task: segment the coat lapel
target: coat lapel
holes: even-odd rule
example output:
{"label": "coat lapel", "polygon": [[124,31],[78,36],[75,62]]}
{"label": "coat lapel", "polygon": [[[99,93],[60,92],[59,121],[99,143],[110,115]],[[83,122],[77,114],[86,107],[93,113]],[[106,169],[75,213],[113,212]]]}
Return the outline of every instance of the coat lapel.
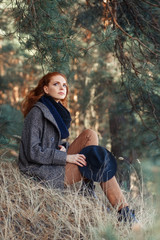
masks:
{"label": "coat lapel", "polygon": [[58,126],[54,118],[47,107],[42,103],[41,102],[37,102],[34,106],[39,107],[43,113],[45,118],[55,125],[61,137],[61,134]]}

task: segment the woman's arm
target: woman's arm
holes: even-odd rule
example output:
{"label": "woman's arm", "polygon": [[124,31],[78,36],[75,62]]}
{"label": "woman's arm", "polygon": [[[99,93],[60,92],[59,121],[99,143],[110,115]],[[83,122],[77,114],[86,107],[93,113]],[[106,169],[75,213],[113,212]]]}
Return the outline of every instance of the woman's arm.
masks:
{"label": "woman's arm", "polygon": [[87,163],[85,159],[87,158],[82,154],[70,154],[72,155],[68,154],[66,160],[68,163],[72,163],[78,165],[82,167],[87,165]]}
{"label": "woman's arm", "polygon": [[26,117],[23,131],[22,140],[22,144],[24,149],[25,155],[27,158],[28,162],[30,162],[49,165],[50,164],[61,165],[65,165],[66,161],[67,153],[59,150],[58,149],[49,147],[44,149],[42,147],[41,139],[43,135],[43,130],[44,118],[43,114],[40,109],[36,108],[34,108],[34,110],[30,112],[28,117]]}
{"label": "woman's arm", "polygon": [[[82,154],[68,154],[66,160],[66,162],[71,163],[78,165],[82,167],[87,165],[87,162],[85,161],[86,157]],[[66,152],[66,148],[64,146],[60,145],[59,146],[60,151],[62,151]]]}

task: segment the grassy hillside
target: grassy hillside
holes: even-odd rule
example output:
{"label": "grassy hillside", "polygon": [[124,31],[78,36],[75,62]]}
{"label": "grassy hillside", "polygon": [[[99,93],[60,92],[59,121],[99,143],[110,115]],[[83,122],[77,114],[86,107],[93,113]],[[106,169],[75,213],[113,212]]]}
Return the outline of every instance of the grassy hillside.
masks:
{"label": "grassy hillside", "polygon": [[54,239],[59,240],[63,239],[86,240],[97,240],[99,239],[104,240],[113,239],[111,240],[126,239],[158,239],[158,224],[153,223],[154,215],[154,210],[151,196],[145,197],[141,195],[133,199],[129,193],[125,193],[127,198],[131,204],[131,208],[135,209],[141,225],[141,231],[135,227],[134,230],[130,229],[128,225],[124,226],[117,222],[117,217],[116,210],[111,209],[109,213],[107,210],[108,203],[105,197],[99,189],[96,190],[99,198],[99,201],[78,194],[78,184],[62,193],[52,189],[47,189],[40,184],[20,174],[16,162],[1,162],[0,165],[0,219],[0,240],[19,239],[33,240],[31,239],[41,240]]}

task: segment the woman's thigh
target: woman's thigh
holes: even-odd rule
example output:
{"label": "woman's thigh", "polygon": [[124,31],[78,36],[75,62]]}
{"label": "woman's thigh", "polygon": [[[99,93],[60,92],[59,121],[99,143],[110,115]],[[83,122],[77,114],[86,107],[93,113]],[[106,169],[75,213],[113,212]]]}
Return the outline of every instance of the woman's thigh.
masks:
{"label": "woman's thigh", "polygon": [[[88,129],[86,129],[73,141],[69,148],[67,153],[70,154],[76,154],[80,152],[84,147],[91,145],[98,145],[98,137],[96,132],[92,130]],[[74,164],[68,163],[66,164],[65,173],[65,184],[68,185],[72,184],[81,180],[82,179],[82,175],[80,173],[78,166]]]}

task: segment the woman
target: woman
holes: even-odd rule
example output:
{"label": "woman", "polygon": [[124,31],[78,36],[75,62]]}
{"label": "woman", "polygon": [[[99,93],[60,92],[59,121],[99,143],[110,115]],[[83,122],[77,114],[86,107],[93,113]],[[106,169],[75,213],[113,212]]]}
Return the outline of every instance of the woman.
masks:
{"label": "woman", "polygon": [[[81,180],[88,181],[83,174],[83,169],[88,169],[89,160],[90,158],[92,167],[92,161],[98,161],[101,154],[111,154],[99,146],[98,145],[98,138],[96,133],[91,130],[85,130],[77,137],[69,147],[67,142],[61,142],[69,136],[68,128],[69,128],[71,119],[69,111],[65,108],[68,92],[67,78],[63,74],[56,72],[46,74],[41,80],[40,80],[36,88],[30,91],[24,101],[22,107],[22,111],[25,118],[19,156],[19,167],[22,172],[31,176],[33,176],[55,188],[62,188],[65,186],[72,184]],[[118,209],[119,217],[119,221],[135,221],[135,217],[133,213],[129,208],[114,175],[114,170],[108,181],[104,172],[103,171],[100,186],[101,184],[102,189],[112,205],[113,206]],[[95,149],[95,152],[90,153],[90,149]],[[89,156],[87,161],[86,156]],[[104,177],[105,176],[105,181],[103,181]]]}

